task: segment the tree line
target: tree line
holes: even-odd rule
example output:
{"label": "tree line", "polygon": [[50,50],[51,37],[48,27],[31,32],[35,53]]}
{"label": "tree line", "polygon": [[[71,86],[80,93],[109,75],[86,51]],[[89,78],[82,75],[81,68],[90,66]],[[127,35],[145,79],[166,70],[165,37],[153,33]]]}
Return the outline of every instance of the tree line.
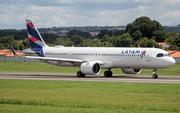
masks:
{"label": "tree line", "polygon": [[[165,48],[168,50],[180,50],[180,33],[175,31],[171,32],[166,32],[162,26],[158,21],[154,20],[152,20],[148,17],[143,16],[138,18],[134,21],[133,22],[126,25],[126,30],[109,31],[106,29],[101,30],[99,34],[93,38],[88,32],[84,32],[79,30],[72,30],[68,32],[67,37],[61,37],[57,35],[53,34],[47,34],[49,33],[42,34],[42,36],[47,45],[51,46],[60,45],[66,46],[85,47],[136,47],[138,43],[141,47],[152,47],[161,48],[158,42],[165,42],[171,45],[169,48]],[[22,31],[22,35],[19,35],[15,36],[14,34],[9,36],[4,36],[0,38],[0,49],[3,49],[8,48],[7,43],[11,43],[15,49],[19,49],[18,48],[22,50],[29,47],[29,43],[27,38],[23,37],[27,37],[27,35],[26,31]],[[24,41],[19,44],[16,42],[13,41],[15,40],[17,36],[21,36]],[[0,36],[2,35],[0,32]]]}

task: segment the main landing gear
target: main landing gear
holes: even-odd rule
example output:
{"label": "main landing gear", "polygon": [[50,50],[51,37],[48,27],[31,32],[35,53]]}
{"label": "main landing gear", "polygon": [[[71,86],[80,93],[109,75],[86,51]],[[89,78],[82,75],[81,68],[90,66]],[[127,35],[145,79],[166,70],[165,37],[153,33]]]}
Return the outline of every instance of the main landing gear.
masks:
{"label": "main landing gear", "polygon": [[111,72],[109,68],[108,71],[105,71],[104,74],[105,77],[112,77],[112,73],[113,75],[112,70]]}
{"label": "main landing gear", "polygon": [[156,73],[157,69],[152,69],[153,73],[152,78],[154,79],[158,78],[158,75]]}
{"label": "main landing gear", "polygon": [[84,74],[80,71],[77,72],[77,77],[85,77],[85,74]]}

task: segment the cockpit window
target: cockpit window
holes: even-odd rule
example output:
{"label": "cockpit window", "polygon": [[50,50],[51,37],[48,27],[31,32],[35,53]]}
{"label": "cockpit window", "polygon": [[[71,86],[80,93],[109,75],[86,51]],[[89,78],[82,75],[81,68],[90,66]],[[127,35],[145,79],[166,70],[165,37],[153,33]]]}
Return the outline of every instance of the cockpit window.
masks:
{"label": "cockpit window", "polygon": [[158,57],[164,57],[163,53],[159,53],[155,56]]}
{"label": "cockpit window", "polygon": [[170,54],[164,54],[165,57],[170,57]]}
{"label": "cockpit window", "polygon": [[170,57],[170,54],[167,54],[159,53],[155,56],[158,57]]}

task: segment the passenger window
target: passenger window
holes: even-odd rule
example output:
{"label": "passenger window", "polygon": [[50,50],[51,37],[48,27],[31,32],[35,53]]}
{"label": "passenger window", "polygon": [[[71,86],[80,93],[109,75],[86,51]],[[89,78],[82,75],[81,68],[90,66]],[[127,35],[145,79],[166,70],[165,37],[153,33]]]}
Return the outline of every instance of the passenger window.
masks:
{"label": "passenger window", "polygon": [[164,57],[164,54],[163,53],[159,53],[155,56],[158,57]]}

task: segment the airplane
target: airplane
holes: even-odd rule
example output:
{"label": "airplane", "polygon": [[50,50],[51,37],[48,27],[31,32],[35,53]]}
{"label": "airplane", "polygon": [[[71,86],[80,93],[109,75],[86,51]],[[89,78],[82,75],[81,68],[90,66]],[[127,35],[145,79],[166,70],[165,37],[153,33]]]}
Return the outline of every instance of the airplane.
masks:
{"label": "airplane", "polygon": [[[121,68],[124,73],[127,74],[138,74],[140,73],[142,69],[152,69],[153,73],[152,78],[158,78],[158,75],[156,73],[157,69],[169,68],[170,67],[175,65],[175,60],[165,51],[161,49],[155,48],[144,48],[140,47],[136,48],[124,47],[65,47],[61,46],[57,48],[58,47],[50,47],[46,45],[38,30],[32,20],[33,19],[26,19],[27,31],[28,36],[31,49],[31,50],[35,52],[38,56],[25,56],[23,57],[37,59],[50,64],[58,66],[73,67],[79,67],[80,69],[81,70],[77,72],[77,77],[85,77],[85,75],[97,75],[100,73],[101,69],[108,69],[104,73],[105,78],[106,77],[112,77],[113,73],[112,73],[111,69],[116,68]],[[15,55],[16,55],[15,51],[14,51],[12,46],[10,46],[11,49]]]}

